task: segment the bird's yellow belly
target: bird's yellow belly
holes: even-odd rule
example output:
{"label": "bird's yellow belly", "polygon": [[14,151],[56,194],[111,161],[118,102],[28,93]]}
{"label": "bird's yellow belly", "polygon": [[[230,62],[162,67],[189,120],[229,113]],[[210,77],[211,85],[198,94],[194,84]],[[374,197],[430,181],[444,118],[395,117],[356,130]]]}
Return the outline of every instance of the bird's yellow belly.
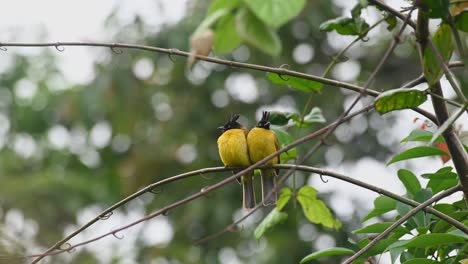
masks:
{"label": "bird's yellow belly", "polygon": [[[270,132],[272,131],[263,131],[259,129],[254,129],[249,132],[248,137],[249,154],[252,163],[258,162],[267,156],[275,152],[276,152],[275,135]],[[277,164],[279,158],[275,157],[264,164]]]}
{"label": "bird's yellow belly", "polygon": [[243,130],[239,129],[231,129],[222,134],[218,139],[219,154],[224,165],[230,167],[242,166],[246,166],[250,165],[250,161],[248,153],[247,141]]}

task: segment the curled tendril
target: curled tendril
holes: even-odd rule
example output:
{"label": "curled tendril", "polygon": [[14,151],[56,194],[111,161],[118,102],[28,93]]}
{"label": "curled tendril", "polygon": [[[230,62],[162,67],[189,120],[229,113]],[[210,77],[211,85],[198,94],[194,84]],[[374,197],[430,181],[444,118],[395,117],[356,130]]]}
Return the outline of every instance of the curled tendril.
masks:
{"label": "curled tendril", "polygon": [[3,46],[0,45],[0,50],[3,51],[7,51],[7,48]]}
{"label": "curled tendril", "polygon": [[162,215],[167,216],[169,215],[169,210],[164,210],[162,213]]}
{"label": "curled tendril", "polygon": [[71,247],[65,251],[69,252],[67,253],[72,253],[76,251],[76,248],[72,247]]}
{"label": "curled tendril", "polygon": [[110,218],[113,214],[113,212],[111,211],[109,212],[108,212],[104,214],[99,216],[99,219],[102,220],[106,220]]}
{"label": "curled tendril", "polygon": [[[284,69],[288,69],[291,67],[287,64],[283,64],[278,68],[284,70]],[[278,72],[278,77],[283,80],[286,81],[287,81],[290,79],[286,77],[279,73]]]}
{"label": "curled tendril", "polygon": [[176,62],[173,56],[175,53],[176,52],[180,51],[177,49],[171,48],[173,49],[169,49],[169,53],[168,56],[170,60],[174,63]]}
{"label": "curled tendril", "polygon": [[65,50],[65,48],[64,47],[59,44],[61,43],[57,43],[55,46],[56,50],[60,52],[66,51]]}
{"label": "curled tendril", "polygon": [[71,244],[67,242],[63,244],[57,249],[62,250],[69,250],[71,248]]}
{"label": "curled tendril", "polygon": [[322,174],[319,175],[319,176],[322,182],[324,183],[328,183],[328,180],[324,179]]}
{"label": "curled tendril", "polygon": [[157,187],[153,187],[155,188],[152,188],[148,191],[154,194],[159,194],[163,192],[163,188],[160,187],[158,190]]}
{"label": "curled tendril", "polygon": [[288,81],[290,79],[286,77],[281,74],[278,73],[278,77],[283,80],[286,81]]}
{"label": "curled tendril", "polygon": [[360,38],[362,42],[367,42],[371,39],[366,35],[365,35]]}
{"label": "curled tendril", "polygon": [[122,54],[123,52],[121,49],[115,46],[117,44],[113,44],[110,48],[112,52],[118,55]]}
{"label": "curled tendril", "polygon": [[124,237],[124,235],[118,236],[117,233],[119,232],[112,232],[112,235],[116,238],[120,240],[122,240]]}

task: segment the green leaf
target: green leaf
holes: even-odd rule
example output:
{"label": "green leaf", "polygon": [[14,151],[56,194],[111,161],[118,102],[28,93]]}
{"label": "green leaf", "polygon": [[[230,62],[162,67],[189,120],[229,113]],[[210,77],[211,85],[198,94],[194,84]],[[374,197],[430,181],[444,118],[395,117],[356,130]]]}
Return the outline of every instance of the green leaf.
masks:
{"label": "green leaf", "polygon": [[427,10],[428,11],[423,14],[427,17],[430,18],[447,18],[447,17],[449,13],[449,7],[450,1],[442,0],[425,0],[421,2]]}
{"label": "green leaf", "polygon": [[396,200],[390,198],[385,196],[378,196],[374,201],[374,209],[367,215],[366,215],[362,221],[363,222],[369,219],[383,214],[396,209],[396,204],[397,204]]}
{"label": "green leaf", "polygon": [[385,16],[385,22],[388,24],[387,29],[388,31],[392,31],[396,26],[397,25],[397,21],[396,17],[390,14],[386,13]]}
{"label": "green leaf", "polygon": [[407,191],[414,196],[420,189],[421,191],[421,186],[419,181],[415,175],[410,171],[405,169],[400,169],[398,172],[398,176],[400,180],[404,185]]}
{"label": "green leaf", "polygon": [[384,92],[377,97],[375,101],[375,109],[381,114],[396,110],[415,108],[427,100],[426,94],[422,91],[415,89],[411,89],[402,88],[398,89],[395,89]]}
{"label": "green leaf", "polygon": [[[425,142],[430,142],[433,137],[433,133],[430,131],[418,129],[411,131],[411,133],[405,138],[400,141],[403,142],[416,141]],[[436,143],[443,143],[445,142],[443,138],[441,136],[437,138]]]}
{"label": "green leaf", "polygon": [[298,193],[297,198],[303,209],[304,214],[309,221],[313,223],[320,224],[326,227],[338,229],[341,227],[341,223],[337,220],[334,219],[328,207],[320,200],[316,198],[317,190],[310,186],[307,185],[300,188]]}
{"label": "green leaf", "polygon": [[444,151],[438,148],[426,146],[418,146],[420,147],[415,147],[404,151],[398,154],[391,159],[387,164],[388,165],[400,161],[417,158],[431,156],[435,156],[446,155],[448,154]]}
{"label": "green leaf", "polygon": [[241,0],[213,0],[210,5],[208,9],[207,15],[210,15],[215,12],[221,9],[225,9],[229,11],[230,11],[235,8],[238,7],[241,2]]}
{"label": "green leaf", "polygon": [[356,252],[352,250],[347,248],[338,247],[335,247],[331,248],[319,251],[313,253],[308,255],[301,260],[300,263],[306,263],[310,261],[318,258],[327,256],[344,255],[351,255],[355,253]]}
{"label": "green leaf", "polygon": [[292,115],[299,115],[295,113],[289,113],[272,111],[271,113],[270,111],[270,123],[274,125],[283,126],[287,124],[288,124],[289,120],[291,119]]}
{"label": "green leaf", "polygon": [[329,32],[334,30],[338,33],[342,35],[361,35],[367,32],[369,26],[363,19],[359,17],[355,18],[343,17],[339,17],[334,19],[327,21],[321,24],[319,28],[321,31],[325,31]]}
{"label": "green leaf", "polygon": [[451,234],[437,233],[432,233],[428,234],[423,234],[409,240],[401,240],[388,247],[389,249],[398,247],[415,248],[425,248],[455,243],[463,243],[467,242],[467,239],[462,237],[458,235]]}
{"label": "green leaf", "polygon": [[458,179],[457,174],[451,171],[452,169],[451,167],[447,167],[439,170],[435,173],[431,174],[423,174],[422,177],[430,179],[426,187],[431,189],[434,194],[439,192],[450,188],[458,184]]}
{"label": "green leaf", "polygon": [[[381,233],[394,223],[392,222],[384,222],[382,223],[375,223],[367,226],[360,229],[355,230],[351,233],[355,234],[372,233]],[[409,232],[407,229],[402,226],[398,226],[393,232],[394,233],[400,233],[405,234]]]}
{"label": "green leaf", "polygon": [[436,141],[436,139],[440,137],[445,130],[453,124],[465,111],[467,107],[465,106],[460,108],[445,121],[436,131],[431,139],[430,143],[432,143]]}
{"label": "green leaf", "polygon": [[317,107],[313,107],[308,114],[304,116],[304,120],[302,120],[299,114],[295,113],[273,112],[270,113],[270,120],[271,124],[278,125],[282,126],[288,124],[289,120],[293,120],[297,127],[308,127],[315,123],[323,123],[327,120],[323,117],[321,109]]}
{"label": "green leaf", "polygon": [[220,19],[221,20],[217,23],[216,30],[214,36],[214,44],[213,48],[216,53],[221,54],[230,52],[242,44],[242,38],[238,34],[236,30],[235,17],[232,15],[227,15]]}
{"label": "green leaf", "polygon": [[[390,238],[383,239],[381,240],[368,251],[361,256],[360,259],[367,258],[367,257],[372,256],[383,253],[383,252],[387,251],[387,248],[398,240],[394,238],[388,237]],[[361,248],[362,248],[367,245],[370,241],[368,238],[365,238],[361,240],[356,244]]]}
{"label": "green leaf", "polygon": [[292,192],[290,188],[286,187],[285,187],[283,188],[282,188],[281,192],[277,201],[276,209],[279,211],[281,211],[287,203],[288,203],[292,196]]}
{"label": "green leaf", "polygon": [[193,36],[205,31],[209,28],[210,28],[222,17],[229,13],[229,10],[225,8],[223,9],[219,9],[214,12],[210,14],[201,22],[192,35]]}
{"label": "green leaf", "polygon": [[[280,148],[282,148],[287,145],[288,145],[293,142],[293,138],[292,137],[289,133],[284,130],[275,128],[271,128],[275,133],[277,137],[279,142]],[[293,148],[281,154],[280,158],[283,163],[289,160],[293,160],[297,159],[297,149]]]}
{"label": "green leaf", "polygon": [[322,88],[323,84],[315,81],[308,80],[301,78],[290,76],[280,76],[279,74],[270,72],[268,73],[267,74],[267,78],[272,82],[279,85],[285,85],[289,87],[293,88],[297,90],[309,93],[310,92],[320,92],[321,88]]}
{"label": "green leaf", "polygon": [[432,259],[420,258],[414,258],[407,261],[403,262],[403,264],[435,264],[440,263],[439,261],[431,260]]}
{"label": "green leaf", "polygon": [[455,17],[455,25],[457,29],[466,32],[468,32],[468,10],[465,10]]}
{"label": "green leaf", "polygon": [[[449,26],[445,24],[441,24],[439,28],[434,35],[432,39],[435,46],[441,55],[445,63],[447,63],[453,53],[454,47],[451,30]],[[430,47],[426,47],[424,51],[423,57],[424,71],[424,75],[429,86],[434,85],[442,76],[444,72],[436,56],[433,52]]]}
{"label": "green leaf", "polygon": [[279,27],[283,25],[292,19],[297,16],[304,7],[306,2],[305,0],[290,0],[286,1],[282,0],[243,0],[246,4],[253,13],[267,25],[275,28]]}
{"label": "green leaf", "polygon": [[254,15],[245,7],[237,12],[236,19],[236,25],[237,31],[242,38],[247,42],[254,46],[260,50],[270,55],[274,56],[278,56],[281,52],[281,42],[279,37],[277,33],[266,25]]}
{"label": "green leaf", "polygon": [[275,207],[263,220],[257,227],[254,232],[254,235],[257,240],[261,238],[265,232],[266,232],[272,228],[276,225],[282,223],[287,220],[288,216],[286,213],[278,211]]}
{"label": "green leaf", "polygon": [[317,107],[313,107],[309,113],[305,116],[303,120],[297,115],[298,116],[292,116],[291,119],[295,120],[295,125],[298,127],[308,127],[312,125],[314,123],[322,123],[326,122],[325,118],[323,117],[321,109]]}
{"label": "green leaf", "polygon": [[[423,233],[426,231],[430,223],[431,215],[427,214],[423,212],[418,212],[408,220],[408,225],[412,227],[412,228],[421,229],[420,231]],[[414,195],[414,200],[421,203],[424,202],[432,197],[432,193],[430,189],[422,189]],[[414,208],[408,205],[398,202],[397,205],[397,211],[400,215],[404,215]]]}

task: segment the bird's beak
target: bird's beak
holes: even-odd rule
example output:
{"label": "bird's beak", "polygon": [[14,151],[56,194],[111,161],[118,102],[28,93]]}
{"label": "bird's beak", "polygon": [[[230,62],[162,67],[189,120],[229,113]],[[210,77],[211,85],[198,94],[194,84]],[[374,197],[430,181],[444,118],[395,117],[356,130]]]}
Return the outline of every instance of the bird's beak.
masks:
{"label": "bird's beak", "polygon": [[219,130],[224,130],[224,127],[222,126],[216,128]]}

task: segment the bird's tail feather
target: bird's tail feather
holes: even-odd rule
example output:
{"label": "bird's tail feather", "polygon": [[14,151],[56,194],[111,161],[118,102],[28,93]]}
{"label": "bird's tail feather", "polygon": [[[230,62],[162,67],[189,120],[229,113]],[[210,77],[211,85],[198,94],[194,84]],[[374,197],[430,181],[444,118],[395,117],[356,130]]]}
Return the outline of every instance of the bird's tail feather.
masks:
{"label": "bird's tail feather", "polygon": [[277,175],[275,170],[273,169],[269,169],[267,170],[262,170],[261,172],[262,196],[262,202],[265,206],[274,205],[276,204],[277,200],[277,192],[275,191],[273,192],[276,183],[276,179]]}
{"label": "bird's tail feather", "polygon": [[256,205],[255,193],[254,189],[253,180],[253,174],[249,174],[251,175],[244,175],[242,176],[243,196],[243,205],[244,209],[249,210],[253,209]]}

